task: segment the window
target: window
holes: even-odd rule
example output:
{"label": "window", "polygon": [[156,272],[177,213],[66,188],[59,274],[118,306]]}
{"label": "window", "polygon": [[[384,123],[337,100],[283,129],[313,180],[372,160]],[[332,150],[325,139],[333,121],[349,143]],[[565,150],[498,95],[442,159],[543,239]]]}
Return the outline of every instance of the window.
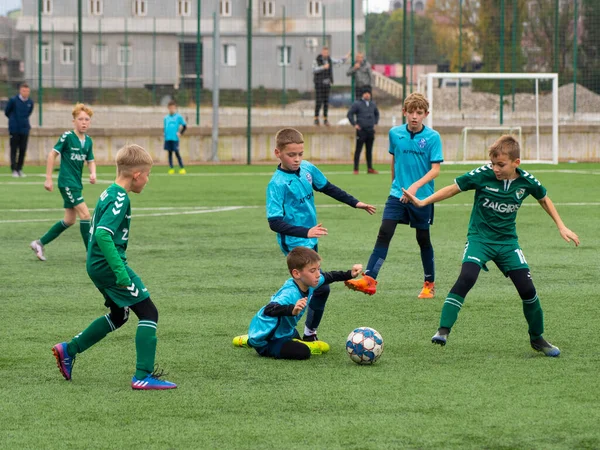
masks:
{"label": "window", "polygon": [[260,9],[262,17],[274,17],[275,15],[275,2],[271,0],[262,0]]}
{"label": "window", "polygon": [[232,14],[232,4],[231,0],[220,0],[219,3],[219,10],[220,16],[227,17],[231,16]]}
{"label": "window", "polygon": [[132,49],[130,45],[124,46],[126,45],[120,45],[118,49],[118,65],[122,66],[127,65],[129,65],[128,66],[133,64],[132,57]]}
{"label": "window", "polygon": [[103,13],[103,0],[89,0],[90,10],[90,14],[96,16],[102,15]]}
{"label": "window", "polygon": [[42,14],[47,15],[51,15],[52,13],[52,0],[41,0],[41,2]]}
{"label": "window", "polygon": [[[42,64],[49,64],[51,61],[51,51],[48,42],[42,42],[41,49],[41,60]],[[38,62],[39,64],[39,54],[38,49],[40,48],[36,46],[35,59],[37,64]]]}
{"label": "window", "polygon": [[308,5],[308,16],[311,17],[321,17],[322,12],[322,8],[321,1],[313,0],[309,0]]}
{"label": "window", "polygon": [[417,1],[414,6],[416,12],[423,12],[425,8],[424,3],[421,1]]}
{"label": "window", "polygon": [[281,66],[289,66],[291,63],[291,47],[289,46],[278,46],[278,65]]}
{"label": "window", "polygon": [[138,16],[146,16],[147,14],[147,0],[133,0],[132,9],[132,11],[133,15]]}
{"label": "window", "polygon": [[93,46],[92,45],[91,60],[93,65],[103,65],[107,64],[108,60],[108,48],[106,44],[97,44]]}
{"label": "window", "polygon": [[74,44],[72,43],[62,43],[61,48],[61,64],[64,64],[69,65],[74,64]]}
{"label": "window", "polygon": [[183,16],[187,17],[191,15],[191,0],[178,0],[177,3],[177,14],[179,17],[183,17]]}
{"label": "window", "polygon": [[228,66],[236,66],[237,62],[236,59],[236,46],[233,44],[224,44],[223,46],[222,61],[223,65]]}

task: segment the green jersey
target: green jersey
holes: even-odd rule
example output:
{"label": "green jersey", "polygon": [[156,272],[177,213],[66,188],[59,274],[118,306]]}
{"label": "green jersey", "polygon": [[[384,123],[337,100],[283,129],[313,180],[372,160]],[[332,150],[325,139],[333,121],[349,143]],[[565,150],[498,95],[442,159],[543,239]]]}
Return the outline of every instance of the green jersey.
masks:
{"label": "green jersey", "polygon": [[468,240],[486,243],[495,243],[510,244],[518,242],[516,230],[516,215],[522,203],[527,196],[531,195],[539,201],[546,196],[546,190],[534,176],[524,170],[517,168],[518,178],[511,180],[498,180],[495,175],[490,164],[473,170],[457,178],[455,182],[461,191],[475,190],[474,202],[471,214],[468,232]]}
{"label": "green jersey", "polygon": [[64,133],[59,139],[53,149],[56,152],[61,155],[60,169],[58,180],[58,187],[62,188],[66,187],[82,189],[83,188],[81,180],[84,163],[86,161],[93,161],[94,157],[92,149],[92,139],[86,135],[82,141],[79,138],[73,130],[72,130]]}
{"label": "green jersey", "polygon": [[116,284],[116,277],[96,241],[95,232],[98,228],[106,230],[111,234],[113,242],[123,263],[127,265],[126,252],[129,236],[131,213],[130,200],[125,189],[116,184],[112,184],[101,194],[94,211],[91,224],[87,258],[87,271],[94,284],[98,287],[106,287]]}

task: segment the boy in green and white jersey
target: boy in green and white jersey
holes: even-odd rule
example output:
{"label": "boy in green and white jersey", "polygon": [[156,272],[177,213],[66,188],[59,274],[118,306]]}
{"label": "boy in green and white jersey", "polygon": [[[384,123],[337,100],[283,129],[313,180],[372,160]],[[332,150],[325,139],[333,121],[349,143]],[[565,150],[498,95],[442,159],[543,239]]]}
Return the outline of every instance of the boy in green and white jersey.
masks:
{"label": "boy in green and white jersey", "polygon": [[493,261],[514,284],[523,302],[523,311],[529,327],[530,344],[534,350],[541,351],[547,356],[559,356],[560,350],[543,338],[544,326],[542,309],[522,250],[519,246],[515,222],[517,213],[526,196],[532,195],[555,222],[562,238],[568,242],[573,241],[578,247],[579,237],[564,225],[555,207],[540,182],[531,174],[520,168],[520,145],[514,137],[506,135],[498,139],[490,148],[491,163],[471,171],[457,178],[454,184],[443,188],[423,200],[418,199],[403,188],[404,193],[415,206],[420,207],[444,200],[464,191],[475,190],[474,201],[460,275],[444,302],[438,331],[432,338],[432,342],[444,346],[467,294],[474,285],[481,269],[487,271],[486,262]]}
{"label": "boy in green and white jersey", "polygon": [[76,223],[77,214],[80,219],[80,230],[86,250],[88,245],[90,224],[90,213],[82,195],[82,173],[84,164],[87,160],[90,173],[90,184],[96,184],[96,165],[94,160],[92,139],[86,133],[90,125],[93,112],[89,107],[77,102],[72,112],[74,129],[66,132],[61,136],[47,158],[46,177],[44,188],[49,191],[53,191],[53,184],[52,175],[57,154],[61,156],[60,169],[58,179],[58,186],[62,197],[65,210],[64,219],[56,223],[40,238],[31,242],[30,246],[39,260],[45,261],[44,246],[55,239],[68,228]]}

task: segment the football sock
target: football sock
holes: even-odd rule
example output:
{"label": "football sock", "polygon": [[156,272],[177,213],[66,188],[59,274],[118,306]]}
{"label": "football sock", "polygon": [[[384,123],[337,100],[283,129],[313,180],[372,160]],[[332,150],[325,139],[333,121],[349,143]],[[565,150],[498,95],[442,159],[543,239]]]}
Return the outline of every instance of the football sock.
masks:
{"label": "football sock", "polygon": [[70,227],[62,220],[53,225],[40,239],[41,245],[46,245],[55,239],[63,232]]}
{"label": "football sock", "polygon": [[421,248],[421,257],[424,273],[424,281],[434,282],[435,278],[435,274],[434,255],[433,247],[429,247]]}
{"label": "football sock", "polygon": [[305,323],[308,328],[316,330],[319,326],[322,319],[325,307],[330,291],[330,286],[326,284],[315,290],[308,306]]}
{"label": "football sock", "polygon": [[67,345],[67,351],[69,356],[73,356],[86,350],[96,343],[103,339],[108,333],[115,329],[114,325],[112,324],[107,316],[101,316],[95,320],[83,331],[72,339]]}
{"label": "football sock", "polygon": [[156,332],[157,330],[157,326],[156,322],[149,320],[140,320],[138,324],[135,341],[136,345],[136,369],[135,376],[139,381],[153,372],[157,342]]}
{"label": "football sock", "polygon": [[389,247],[387,246],[376,246],[373,251],[369,259],[365,273],[375,279],[376,279],[381,268],[386,259]]}
{"label": "football sock", "polygon": [[180,168],[184,168],[184,167],[181,156],[180,157],[180,152],[178,151],[176,152],[175,153],[178,160],[178,165],[179,163]]}
{"label": "football sock", "polygon": [[450,330],[456,321],[461,308],[464,302],[464,298],[458,295],[453,293],[449,293],[443,305],[440,321],[440,328],[446,328]]}
{"label": "football sock", "polygon": [[174,152],[170,151],[168,153],[168,161],[170,168],[173,168],[173,158],[172,153]]}
{"label": "football sock", "polygon": [[544,324],[543,313],[537,293],[532,299],[527,300],[523,300],[523,312],[529,326],[528,330],[531,340],[533,340],[542,337],[544,330]]}
{"label": "football sock", "polygon": [[89,239],[90,225],[90,220],[80,220],[80,232],[83,239],[86,250],[87,250],[88,246]]}

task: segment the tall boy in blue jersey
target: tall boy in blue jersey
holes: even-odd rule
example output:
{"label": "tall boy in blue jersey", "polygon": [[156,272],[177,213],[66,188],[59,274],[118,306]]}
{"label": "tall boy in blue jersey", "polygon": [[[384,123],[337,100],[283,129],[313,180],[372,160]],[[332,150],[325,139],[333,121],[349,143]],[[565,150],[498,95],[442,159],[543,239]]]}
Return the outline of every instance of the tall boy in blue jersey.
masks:
{"label": "tall boy in blue jersey", "polygon": [[320,272],[321,257],[314,250],[306,247],[296,247],[286,257],[288,269],[292,277],[272,296],[270,302],[258,311],[250,323],[248,335],[236,336],[233,341],[234,346],[254,348],[260,356],[288,359],[302,360],[310,358],[311,354],[320,354],[329,351],[329,345],[322,341],[300,341],[296,326],[304,314],[306,307],[311,301],[316,289],[333,282],[347,280],[358,275],[362,270],[362,265],[358,264],[354,265],[351,270],[346,271]]}
{"label": "tall boy in blue jersey", "polygon": [[179,140],[187,128],[187,124],[181,115],[176,111],[177,107],[175,101],[171,100],[168,104],[168,109],[169,113],[164,118],[164,150],[169,151],[168,160],[170,168],[168,172],[170,174],[174,174],[175,170],[173,167],[173,153],[175,153],[180,167],[179,174],[185,174],[186,172],[179,150]]}
{"label": "tall boy in blue jersey", "polygon": [[[323,173],[315,166],[307,161],[303,161],[304,143],[302,134],[298,130],[291,128],[284,128],[277,133],[275,155],[281,162],[268,184],[266,199],[267,217],[271,230],[277,233],[277,239],[282,251],[286,256],[293,248],[300,246],[308,247],[317,251],[318,238],[327,235],[327,229],[318,223],[314,201],[314,191],[320,192],[352,207],[364,210],[373,215],[376,210],[374,206],[361,202],[338,187],[329,182]],[[330,290],[326,283],[317,289],[309,303],[303,341],[318,341],[317,332]]]}
{"label": "tall boy in blue jersey", "polygon": [[430,238],[430,226],[433,222],[433,205],[423,209],[418,209],[408,202],[401,189],[405,188],[419,198],[424,198],[433,193],[434,180],[440,173],[440,164],[443,160],[441,139],[437,132],[423,125],[423,120],[429,115],[429,105],[427,99],[419,93],[413,93],[407,97],[404,103],[403,112],[407,119],[407,124],[392,128],[389,133],[389,153],[393,154],[392,171],[392,184],[390,194],[386,203],[381,224],[375,245],[363,278],[346,282],[346,287],[371,295],[376,294],[377,276],[386,258],[391,240],[398,224],[407,224],[416,229],[416,239],[420,248],[424,275],[424,284],[418,298],[434,298],[434,286],[435,276],[434,253]]}
{"label": "tall boy in blue jersey", "polygon": [[493,261],[507,278],[511,279],[522,301],[523,312],[529,327],[528,331],[532,348],[552,357],[560,356],[560,350],[543,338],[544,324],[542,308],[528,266],[518,240],[515,223],[518,210],[527,196],[532,195],[554,221],[562,238],[568,242],[573,241],[578,247],[579,237],[565,226],[542,184],[531,174],[519,168],[520,162],[520,146],[514,137],[505,134],[490,147],[489,154],[492,163],[471,171],[457,178],[454,184],[445,187],[424,199],[419,199],[412,193],[404,191],[409,201],[418,207],[423,207],[448,198],[466,190],[475,190],[474,202],[471,215],[460,275],[444,302],[438,331],[432,338],[433,343],[444,346],[461,309],[467,294],[474,285],[482,268],[487,271],[486,262]]}

